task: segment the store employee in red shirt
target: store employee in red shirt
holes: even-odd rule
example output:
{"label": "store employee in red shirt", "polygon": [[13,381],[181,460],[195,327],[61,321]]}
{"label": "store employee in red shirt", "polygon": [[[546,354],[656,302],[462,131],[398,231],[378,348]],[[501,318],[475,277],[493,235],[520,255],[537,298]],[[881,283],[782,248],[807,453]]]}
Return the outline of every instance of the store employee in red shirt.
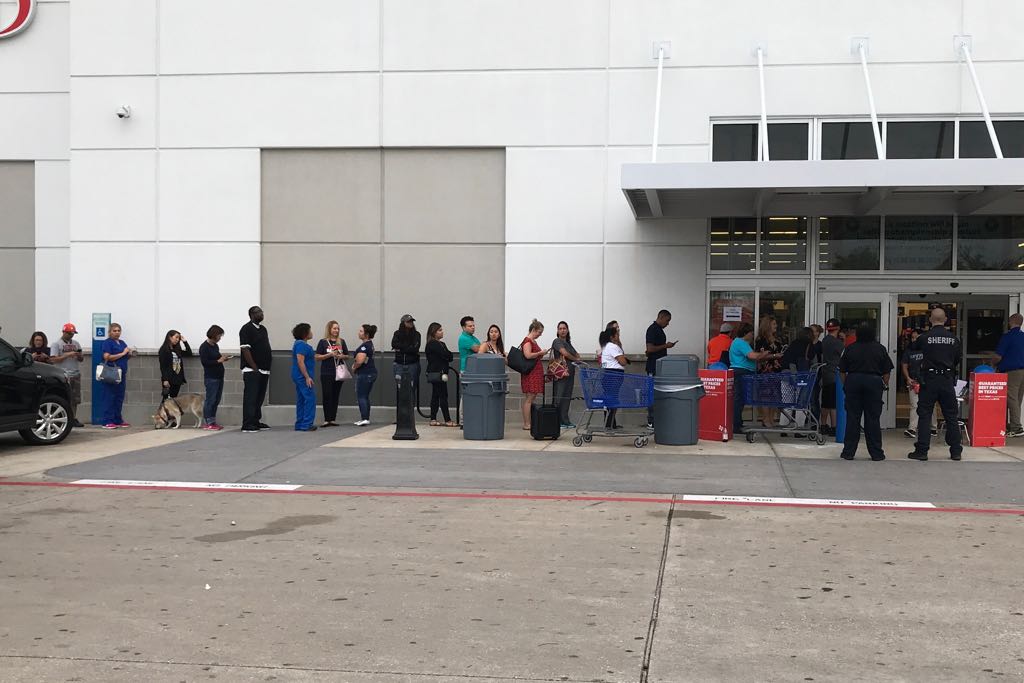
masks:
{"label": "store employee in red shirt", "polygon": [[707,345],[707,366],[722,361],[723,354],[727,354],[733,340],[732,337],[733,326],[729,323],[723,323],[720,327],[720,334],[712,338]]}

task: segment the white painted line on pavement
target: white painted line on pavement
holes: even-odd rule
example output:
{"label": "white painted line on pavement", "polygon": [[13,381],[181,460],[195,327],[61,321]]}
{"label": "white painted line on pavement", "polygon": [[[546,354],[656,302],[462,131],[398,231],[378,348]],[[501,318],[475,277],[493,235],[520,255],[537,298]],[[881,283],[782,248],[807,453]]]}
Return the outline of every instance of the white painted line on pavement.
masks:
{"label": "white painted line on pavement", "polygon": [[841,507],[873,507],[896,508],[918,508],[922,509],[935,508],[934,504],[926,502],[880,501],[816,499],[778,497],[721,496],[704,495],[682,495],[682,501],[720,503],[747,503],[771,505],[799,505]]}
{"label": "white painted line on pavement", "polygon": [[83,479],[72,482],[77,485],[96,486],[138,487],[143,488],[171,488],[241,490],[290,491],[299,489],[302,485],[278,484],[234,483],[151,481],[125,480]]}

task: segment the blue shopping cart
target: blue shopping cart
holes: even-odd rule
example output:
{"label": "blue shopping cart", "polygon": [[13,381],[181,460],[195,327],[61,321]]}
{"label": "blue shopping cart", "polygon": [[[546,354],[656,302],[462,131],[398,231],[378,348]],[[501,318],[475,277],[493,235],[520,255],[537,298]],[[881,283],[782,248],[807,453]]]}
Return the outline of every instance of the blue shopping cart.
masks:
{"label": "blue shopping cart", "polygon": [[[654,430],[646,426],[633,430],[622,428],[614,429],[605,427],[605,411],[612,409],[647,409],[652,405],[654,393],[654,382],[652,377],[646,375],[632,374],[583,366],[579,368],[580,383],[586,408],[585,417],[577,428],[577,434],[573,439],[573,445],[578,447],[591,442],[594,436],[621,437],[634,437],[634,446],[638,448],[646,446]],[[592,423],[595,414],[600,416],[600,426],[595,427]]]}
{"label": "blue shopping cart", "polygon": [[743,375],[740,390],[744,404],[748,406],[777,408],[787,421],[787,425],[743,427],[748,442],[752,443],[758,433],[800,437],[816,441],[820,445],[825,444],[825,438],[820,429],[820,422],[814,411],[815,390],[822,366],[818,366],[808,371]]}

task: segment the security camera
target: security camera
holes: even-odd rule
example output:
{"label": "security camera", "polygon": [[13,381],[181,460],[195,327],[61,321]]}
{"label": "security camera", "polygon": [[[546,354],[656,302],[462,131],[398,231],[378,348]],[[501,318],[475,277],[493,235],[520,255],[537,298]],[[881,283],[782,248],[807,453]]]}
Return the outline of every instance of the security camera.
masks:
{"label": "security camera", "polygon": [[131,118],[132,113],[130,105],[122,105],[117,109],[116,114],[118,118],[123,120]]}
{"label": "security camera", "polygon": [[950,282],[950,287],[955,289],[959,287],[959,283],[957,282]]}

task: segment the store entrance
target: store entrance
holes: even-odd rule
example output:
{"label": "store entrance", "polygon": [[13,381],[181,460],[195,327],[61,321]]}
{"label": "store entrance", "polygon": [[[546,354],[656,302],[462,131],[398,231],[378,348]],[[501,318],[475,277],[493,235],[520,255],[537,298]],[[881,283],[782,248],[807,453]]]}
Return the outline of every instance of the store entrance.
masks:
{"label": "store entrance", "polygon": [[[960,339],[963,351],[960,368],[960,379],[967,379],[971,371],[977,366],[991,362],[990,354],[994,352],[1001,336],[1006,328],[1012,302],[1009,295],[912,293],[898,295],[895,320],[897,333],[897,357],[900,362],[910,343],[912,329],[926,330],[931,309],[941,305],[946,311],[949,329]],[[909,404],[906,384],[901,371],[897,375],[898,390],[895,403],[895,419],[897,427],[905,427],[910,423]]]}

